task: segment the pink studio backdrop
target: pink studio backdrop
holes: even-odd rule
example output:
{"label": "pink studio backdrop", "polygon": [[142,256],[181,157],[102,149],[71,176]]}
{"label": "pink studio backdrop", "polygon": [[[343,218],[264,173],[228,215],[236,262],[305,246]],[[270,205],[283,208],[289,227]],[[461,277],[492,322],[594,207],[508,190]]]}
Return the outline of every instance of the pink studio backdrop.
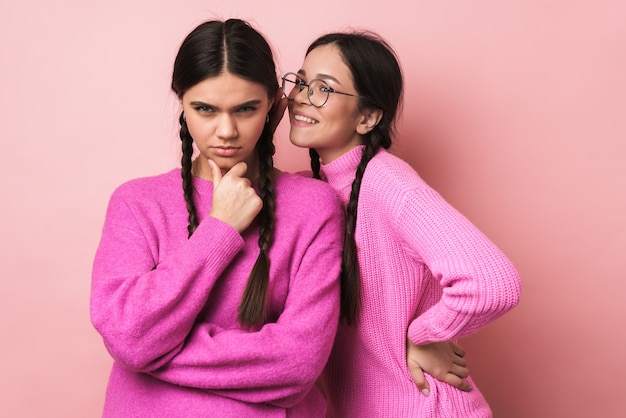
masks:
{"label": "pink studio backdrop", "polygon": [[[423,1],[345,2],[326,0],[282,7],[283,1],[163,1],[48,1],[0,2],[0,108],[1,150],[0,260],[2,283],[0,310],[0,417],[99,417],[111,360],[89,320],[88,307],[91,265],[110,194],[117,185],[131,178],[163,172],[176,165],[179,157],[176,116],[177,103],[169,92],[171,64],[180,41],[198,23],[214,16],[247,18],[272,40],[281,72],[299,68],[306,45],[321,33],[353,26],[375,29],[397,47],[406,77],[406,99],[396,152],[505,250],[524,276],[523,298],[519,308],[464,341],[474,378],[491,403],[496,417],[626,417],[626,401],[623,392],[625,337],[626,250],[626,81],[626,5],[616,0]],[[288,171],[307,166],[306,153],[290,146],[284,123],[277,134],[277,165]]]}

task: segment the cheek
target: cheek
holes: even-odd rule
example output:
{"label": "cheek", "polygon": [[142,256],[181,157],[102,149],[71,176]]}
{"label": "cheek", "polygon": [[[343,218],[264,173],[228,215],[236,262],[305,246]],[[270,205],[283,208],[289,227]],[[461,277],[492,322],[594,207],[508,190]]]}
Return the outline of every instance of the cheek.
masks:
{"label": "cheek", "polygon": [[[197,117],[191,116],[186,116],[186,122],[187,128],[189,132],[194,139],[201,139],[210,129],[208,122]],[[185,115],[188,115],[187,111]]]}
{"label": "cheek", "polygon": [[258,119],[247,121],[244,123],[239,124],[238,129],[240,137],[244,137],[247,142],[256,142],[260,137],[262,133],[265,126],[265,118],[261,119]]}
{"label": "cheek", "polygon": [[346,106],[348,105],[340,107],[334,114],[333,122],[336,126],[338,130],[346,134],[352,135],[356,132],[356,128],[358,124],[360,113],[356,106]]}

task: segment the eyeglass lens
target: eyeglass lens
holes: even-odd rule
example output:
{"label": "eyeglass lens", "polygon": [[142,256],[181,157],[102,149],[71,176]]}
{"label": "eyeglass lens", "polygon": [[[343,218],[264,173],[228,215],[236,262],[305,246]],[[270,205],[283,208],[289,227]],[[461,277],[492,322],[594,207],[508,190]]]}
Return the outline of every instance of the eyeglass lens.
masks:
{"label": "eyeglass lens", "polygon": [[291,100],[295,99],[296,95],[306,88],[307,88],[307,95],[310,102],[313,106],[320,107],[324,105],[328,99],[330,88],[323,80],[312,80],[312,82],[307,85],[304,81],[292,73],[288,73],[283,78],[283,86],[282,84],[283,91],[286,97]]}

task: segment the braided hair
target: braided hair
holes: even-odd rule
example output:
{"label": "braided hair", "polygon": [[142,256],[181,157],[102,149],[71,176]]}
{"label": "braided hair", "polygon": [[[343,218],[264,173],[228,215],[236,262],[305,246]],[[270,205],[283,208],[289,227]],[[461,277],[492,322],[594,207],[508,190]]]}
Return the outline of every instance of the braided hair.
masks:
{"label": "braided hair", "polygon": [[[378,124],[368,133],[362,136],[363,152],[353,180],[349,201],[346,208],[345,242],[342,257],[341,284],[341,316],[350,325],[354,324],[358,316],[360,304],[360,278],[357,249],[355,238],[359,194],[362,180],[368,163],[381,148],[388,149],[392,143],[392,136],[395,130],[396,116],[401,108],[403,89],[402,73],[395,53],[389,44],[375,33],[364,31],[333,33],[323,35],[312,43],[307,50],[307,55],[317,47],[330,44],[337,46],[344,62],[351,71],[355,88],[359,94],[359,109],[381,109],[382,117]],[[310,149],[311,167],[314,178],[320,178],[320,162],[319,155],[314,149]]]}
{"label": "braided hair", "polygon": [[[202,23],[191,32],[184,40],[175,59],[171,87],[175,94],[181,99],[187,90],[207,78],[216,76],[226,71],[247,80],[261,84],[265,87],[269,98],[273,99],[278,88],[275,66],[271,48],[263,36],[246,22],[239,19],[229,19],[225,21],[214,20]],[[263,206],[258,216],[260,228],[258,244],[260,252],[248,280],[238,311],[238,320],[242,325],[251,327],[264,324],[267,320],[266,302],[269,285],[269,270],[270,266],[269,251],[273,240],[275,224],[275,178],[273,160],[275,149],[272,130],[266,124],[255,148],[259,159],[259,178],[258,185]],[[188,214],[188,238],[192,235],[198,226],[199,222],[195,205],[192,169],[193,139],[188,129],[184,113],[179,116],[180,129],[179,134],[182,144],[181,171],[183,192]]]}

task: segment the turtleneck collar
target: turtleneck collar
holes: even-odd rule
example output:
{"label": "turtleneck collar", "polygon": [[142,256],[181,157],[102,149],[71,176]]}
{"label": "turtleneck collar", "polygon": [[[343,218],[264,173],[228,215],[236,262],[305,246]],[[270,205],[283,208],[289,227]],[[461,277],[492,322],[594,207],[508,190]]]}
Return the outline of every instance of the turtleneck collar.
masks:
{"label": "turtleneck collar", "polygon": [[321,172],[326,180],[335,190],[340,191],[344,190],[346,188],[350,189],[355,177],[356,170],[361,160],[364,145],[359,145],[344,154],[327,165],[321,164]]}

